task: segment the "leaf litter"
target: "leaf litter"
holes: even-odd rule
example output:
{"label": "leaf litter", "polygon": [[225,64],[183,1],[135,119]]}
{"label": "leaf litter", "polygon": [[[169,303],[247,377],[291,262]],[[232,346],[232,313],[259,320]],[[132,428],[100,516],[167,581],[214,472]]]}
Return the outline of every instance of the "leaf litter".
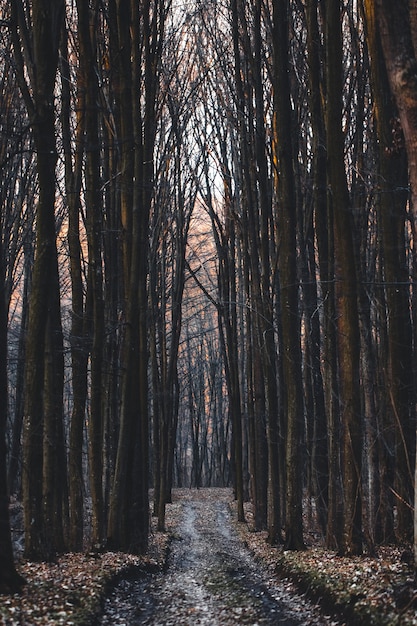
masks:
{"label": "leaf litter", "polygon": [[137,624],[193,625],[265,624],[318,626],[322,624],[417,626],[417,589],[411,563],[404,556],[404,548],[393,546],[380,547],[376,557],[341,557],[321,546],[317,540],[304,552],[292,552],[267,544],[265,532],[253,532],[251,504],[245,504],[246,523],[237,523],[236,508],[230,489],[178,489],[173,492],[173,504],[167,505],[167,533],[156,532],[156,522],[153,518],[148,554],[141,557],[114,552],[64,555],[54,564],[20,562],[17,569],[28,581],[21,595],[0,595],[0,626],[73,624],[78,626],[95,625],[133,626]]}

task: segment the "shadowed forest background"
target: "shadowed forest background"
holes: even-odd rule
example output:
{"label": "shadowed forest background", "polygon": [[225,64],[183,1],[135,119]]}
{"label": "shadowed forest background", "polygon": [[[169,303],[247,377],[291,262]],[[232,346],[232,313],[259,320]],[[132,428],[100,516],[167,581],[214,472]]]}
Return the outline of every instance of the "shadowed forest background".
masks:
{"label": "shadowed forest background", "polygon": [[408,1],[233,0],[179,3],[174,0],[0,0],[0,292],[0,584],[20,585],[14,569],[8,512],[9,495],[23,502],[25,559],[42,560],[90,547],[143,553],[147,548],[150,506],[162,531],[172,486],[234,486],[239,519],[244,517],[243,501],[252,499],[255,529],[268,530],[268,540],[292,550],[304,549],[303,522],[315,518],[326,545],[344,555],[372,552],[377,544],[413,541],[416,404],[416,359],[417,11]]}

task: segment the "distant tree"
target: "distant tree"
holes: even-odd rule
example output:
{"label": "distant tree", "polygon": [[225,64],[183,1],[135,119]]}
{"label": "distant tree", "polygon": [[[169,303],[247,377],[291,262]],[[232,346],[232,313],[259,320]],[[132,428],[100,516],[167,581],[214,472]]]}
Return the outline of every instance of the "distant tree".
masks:
{"label": "distant tree", "polygon": [[[211,220],[213,236],[218,258],[217,273],[218,304],[217,309],[219,324],[219,336],[225,368],[225,377],[228,394],[230,416],[232,425],[234,477],[239,521],[244,521],[244,511],[243,506],[244,496],[243,473],[243,438],[242,393],[241,388],[243,374],[239,365],[237,300],[236,243],[237,236],[235,219],[233,215],[233,196],[230,186],[230,174],[225,154],[225,147],[223,143],[221,151],[223,158],[222,168],[224,179],[223,215],[218,215],[213,198],[208,187],[205,197],[206,206]],[[207,161],[204,166],[208,167]]]}
{"label": "distant tree", "polygon": [[[244,327],[243,288],[240,250],[241,222],[238,216],[241,210],[241,155],[238,146],[244,131],[238,120],[232,94],[238,80],[245,82],[246,78],[239,75],[241,38],[238,25],[242,19],[243,3],[229,3],[227,15],[215,12],[212,4],[201,7],[198,17],[202,34],[198,49],[198,64],[206,78],[200,87],[202,104],[199,114],[201,119],[195,133],[195,140],[202,158],[202,169],[199,191],[205,209],[211,223],[211,232],[204,230],[204,237],[209,236],[211,243],[198,247],[199,254],[194,253],[196,257],[190,265],[197,268],[193,276],[217,310],[216,320],[223,363],[231,432],[230,466],[239,520],[244,521],[244,500],[247,496],[249,472],[245,446],[244,409],[244,396],[245,378],[252,380],[253,371],[248,361],[248,368],[245,372],[242,363],[247,360],[243,345],[245,333]],[[250,486],[256,523],[266,524],[266,515],[258,515],[261,490],[257,490],[256,468],[253,460],[255,441],[253,437],[250,442],[252,459],[250,466],[251,477]],[[266,456],[260,453],[257,465],[266,469]],[[212,177],[215,170],[219,173],[220,187]],[[265,471],[262,475],[262,482],[266,485],[267,476]],[[266,513],[266,499],[262,498],[263,512]],[[251,425],[254,424],[253,411],[249,411]],[[229,32],[232,36],[233,46],[229,45]],[[240,104],[244,107],[242,95],[239,91]],[[261,420],[260,429],[264,426]],[[240,111],[239,103],[236,108]]]}
{"label": "distant tree", "polygon": [[174,452],[178,419],[180,391],[179,387],[178,364],[182,328],[183,298],[186,276],[186,253],[189,228],[195,200],[195,185],[183,163],[188,161],[188,148],[186,140],[190,109],[182,107],[185,85],[192,87],[192,77],[189,64],[182,67],[184,79],[180,88],[175,76],[169,77],[172,81],[167,100],[167,121],[170,126],[169,139],[163,152],[166,166],[160,173],[160,192],[156,194],[153,210],[154,238],[155,246],[152,251],[151,288],[152,309],[156,326],[156,334],[152,338],[158,342],[152,349],[156,359],[157,375],[154,379],[153,395],[155,402],[154,420],[158,420],[158,448],[159,466],[155,467],[155,493],[159,499],[157,506],[159,529],[165,526],[165,506],[171,499]]}

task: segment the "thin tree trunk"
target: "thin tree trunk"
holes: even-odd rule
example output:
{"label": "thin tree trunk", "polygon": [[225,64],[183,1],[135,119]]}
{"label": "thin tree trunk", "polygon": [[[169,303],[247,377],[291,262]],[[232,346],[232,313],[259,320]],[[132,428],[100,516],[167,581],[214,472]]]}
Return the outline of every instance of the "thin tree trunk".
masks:
{"label": "thin tree trunk", "polygon": [[85,121],[84,112],[84,90],[79,87],[77,101],[77,131],[75,141],[75,162],[73,168],[72,161],[71,130],[70,125],[70,81],[68,61],[67,39],[66,32],[61,45],[62,101],[62,129],[65,158],[65,182],[69,208],[68,244],[70,260],[71,294],[72,308],[71,331],[71,358],[73,403],[69,431],[68,473],[70,517],[69,544],[72,551],[82,550],[84,532],[83,439],[87,393],[87,378],[88,350],[85,326],[85,318],[81,258],[80,227],[80,201]]}
{"label": "thin tree trunk", "polygon": [[7,324],[6,301],[4,285],[4,276],[2,238],[2,233],[0,227],[0,400],[0,525],[0,593],[14,593],[19,591],[25,581],[16,571],[14,561],[9,515],[9,495],[7,486],[6,451],[6,436],[8,396],[7,373]]}
{"label": "thin tree trunk", "polygon": [[[325,124],[321,97],[320,50],[320,38],[318,24],[318,0],[306,3],[307,41],[310,105],[313,140],[313,227],[318,249],[321,295],[325,309],[327,301],[332,298],[328,273],[328,235],[333,230],[327,228],[326,156],[325,147]],[[312,454],[312,477],[319,520],[324,532],[327,524],[329,500],[329,471],[327,417],[328,416],[324,385],[324,371],[322,374],[320,364],[324,355],[325,346],[321,339],[319,316],[315,314],[312,323],[312,349],[313,385],[315,401],[315,417],[313,429],[313,438],[315,443]],[[310,253],[310,267],[314,267],[314,259]],[[317,288],[313,299],[317,298]]]}
{"label": "thin tree trunk", "polygon": [[21,488],[21,482],[18,483],[19,474],[21,479],[22,450],[21,441],[24,416],[24,376],[25,348],[28,318],[28,296],[30,289],[33,260],[33,245],[29,243],[24,246],[24,283],[22,297],[22,305],[21,322],[18,346],[18,357],[16,378],[15,399],[16,397],[14,415],[11,448],[9,454],[8,481],[10,493],[20,492]]}
{"label": "thin tree trunk", "polygon": [[[266,426],[265,382],[262,355],[263,337],[261,320],[263,316],[261,294],[261,277],[259,263],[259,199],[256,193],[256,160],[254,141],[255,130],[253,104],[252,70],[249,58],[253,55],[248,31],[244,3],[239,0],[234,0],[231,4],[235,86],[237,97],[238,121],[238,139],[239,143],[242,175],[242,214],[241,218],[244,273],[246,297],[248,305],[246,310],[247,326],[246,338],[248,354],[246,377],[247,383],[249,465],[251,481],[250,485],[254,510],[255,527],[260,530],[267,527],[268,456]],[[245,58],[242,54],[242,47],[245,51]]]}
{"label": "thin tree trunk", "polygon": [[261,24],[262,2],[257,0],[254,5],[254,87],[256,104],[255,117],[256,126],[255,139],[255,150],[257,166],[257,181],[259,189],[260,273],[262,314],[258,316],[260,329],[262,365],[264,376],[267,425],[267,450],[268,467],[266,471],[268,478],[268,503],[267,522],[269,543],[275,544],[281,540],[281,514],[279,496],[279,453],[278,442],[280,437],[277,374],[277,358],[273,314],[273,288],[275,276],[271,266],[271,256],[276,254],[274,235],[274,225],[272,221],[272,187],[268,170],[266,147],[267,143],[264,117],[264,93],[262,73],[262,29]]}

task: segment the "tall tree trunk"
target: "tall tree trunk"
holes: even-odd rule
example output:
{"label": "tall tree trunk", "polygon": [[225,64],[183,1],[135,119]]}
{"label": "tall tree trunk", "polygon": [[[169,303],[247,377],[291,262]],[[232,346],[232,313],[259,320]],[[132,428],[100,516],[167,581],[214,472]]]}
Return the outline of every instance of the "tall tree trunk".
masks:
{"label": "tall tree trunk", "polygon": [[276,248],[274,238],[275,231],[272,218],[272,185],[267,163],[265,118],[264,111],[265,104],[262,71],[262,25],[261,21],[262,5],[261,0],[254,2],[254,87],[256,107],[255,114],[255,151],[257,166],[257,182],[259,190],[260,272],[260,285],[262,312],[258,317],[260,329],[262,365],[264,376],[266,407],[268,458],[268,506],[267,521],[269,542],[274,544],[281,540],[281,523],[279,469],[279,440],[280,434],[277,371],[277,355],[273,314],[273,290],[275,274],[271,267],[271,255],[275,266]]}
{"label": "tall tree trunk", "polygon": [[340,2],[330,2],[326,8],[326,16],[327,98],[327,133],[329,184],[334,215],[334,235],[338,357],[339,365],[342,420],[342,474],[344,499],[343,520],[343,530],[341,550],[342,554],[358,554],[362,551],[361,472],[362,434],[360,397],[358,393],[360,382],[359,370],[360,340],[358,318],[357,290],[353,238],[353,228],[344,162],[344,140],[342,130],[342,72],[341,11]]}
{"label": "tall tree trunk", "polygon": [[[328,236],[332,229],[328,229],[327,214],[325,131],[324,116],[321,99],[320,54],[320,38],[318,26],[318,0],[306,3],[307,36],[310,106],[313,140],[313,226],[317,243],[319,262],[321,296],[325,307],[329,308],[327,303],[332,301],[331,282],[328,275]],[[329,500],[329,464],[327,426],[328,408],[325,401],[324,384],[320,367],[321,360],[325,353],[325,346],[321,344],[319,316],[313,315],[311,333],[311,352],[315,406],[313,437],[315,443],[312,454],[312,477],[317,509],[320,522],[324,531],[327,523]],[[328,323],[327,338],[331,332],[332,324]],[[310,267],[315,266],[310,252]],[[328,363],[328,359],[324,358],[324,363]],[[317,292],[312,299],[317,299]],[[337,484],[335,476],[333,484]],[[310,268],[310,275],[314,272]]]}
{"label": "tall tree trunk", "polygon": [[[23,481],[25,532],[25,554],[29,559],[52,559],[57,547],[51,541],[47,520],[53,516],[52,506],[53,498],[45,500],[45,496],[55,489],[54,484],[44,484],[44,478],[49,481],[54,478],[44,465],[44,459],[49,462],[48,452],[44,448],[44,435],[57,427],[57,420],[62,418],[62,397],[45,397],[45,393],[61,392],[54,386],[45,388],[45,355],[47,328],[58,339],[61,333],[59,304],[59,284],[55,224],[55,170],[57,155],[55,136],[55,115],[53,94],[58,61],[58,52],[64,6],[63,0],[52,5],[45,0],[33,0],[30,25],[25,21],[29,13],[25,11],[20,0],[14,0],[12,4],[12,34],[18,81],[28,110],[34,137],[36,151],[39,192],[36,223],[36,245],[32,288],[30,297],[25,372],[25,416],[23,440]],[[52,405],[61,407],[57,413],[44,412],[44,400]],[[33,40],[33,49],[28,49],[29,39],[23,35],[32,30]],[[29,59],[33,59],[33,65],[24,65]]]}
{"label": "tall tree trunk", "polygon": [[138,373],[136,369],[138,344],[137,337],[137,292],[131,293],[131,284],[137,280],[137,273],[132,277],[132,221],[134,212],[138,213],[141,209],[136,188],[133,184],[135,154],[132,107],[133,103],[132,86],[134,69],[132,65],[132,46],[130,29],[132,24],[129,0],[117,3],[117,38],[119,50],[118,59],[118,80],[116,96],[120,116],[119,137],[121,157],[121,210],[123,265],[123,319],[124,323],[120,359],[122,365],[120,423],[115,466],[110,497],[107,536],[110,547],[125,550],[130,548],[130,541],[127,523],[129,512],[129,485],[135,449],[135,431],[137,419],[136,410],[132,405],[133,379]]}
{"label": "tall tree trunk", "polygon": [[104,331],[104,315],[102,261],[102,227],[99,134],[97,105],[99,98],[97,73],[95,69],[96,61],[95,45],[91,38],[94,30],[88,3],[78,0],[77,5],[80,54],[80,70],[79,75],[80,89],[84,90],[86,150],[85,171],[86,190],[85,194],[88,253],[88,268],[87,287],[91,305],[88,322],[90,339],[91,382],[90,403],[90,413],[88,422],[89,440],[90,484],[92,503],[92,544],[101,544],[104,537],[103,467],[102,459],[103,443],[102,386]]}
{"label": "tall tree trunk", "polygon": [[302,449],[303,423],[303,405],[301,363],[300,324],[298,309],[298,288],[296,238],[296,205],[291,130],[293,125],[291,114],[288,51],[288,17],[289,6],[287,0],[273,0],[273,40],[274,46],[273,71],[274,125],[274,175],[279,231],[279,251],[278,264],[280,275],[280,288],[283,372],[286,392],[285,404],[286,410],[286,497],[285,544],[288,549],[304,549],[302,517],[302,470],[303,464],[300,460],[300,449]]}
{"label": "tall tree trunk", "polygon": [[[235,87],[236,91],[238,118],[237,123],[242,175],[242,199],[241,216],[243,257],[246,297],[248,304],[246,311],[247,323],[247,332],[246,339],[248,351],[247,372],[247,394],[249,430],[249,469],[251,477],[251,488],[256,528],[260,530],[267,527],[268,451],[267,447],[266,430],[265,380],[263,368],[262,354],[263,338],[261,321],[262,317],[261,280],[259,257],[260,250],[259,239],[259,199],[256,192],[256,158],[253,139],[255,134],[254,125],[252,70],[250,59],[252,53],[245,12],[245,3],[238,0],[232,0],[231,5]],[[246,52],[242,56],[242,47]]]}
{"label": "tall tree trunk", "polygon": [[61,43],[62,103],[62,130],[65,161],[65,182],[68,201],[68,243],[70,259],[71,295],[72,307],[71,330],[71,358],[73,403],[69,431],[68,472],[70,517],[69,544],[71,551],[83,550],[84,526],[83,443],[87,392],[87,382],[88,350],[86,334],[81,258],[82,254],[80,238],[80,201],[84,147],[85,116],[84,89],[79,85],[77,97],[77,128],[75,140],[75,150],[74,167],[72,161],[72,138],[70,124],[70,114],[71,106],[69,85],[70,81],[66,32]]}
{"label": "tall tree trunk", "polygon": [[[390,428],[396,435],[396,459],[398,466],[395,484],[383,484],[382,489],[394,489],[400,497],[397,503],[398,519],[398,533],[400,540],[410,536],[411,528],[411,509],[407,504],[412,504],[412,477],[407,467],[408,448],[404,444],[403,434],[410,431],[413,417],[413,379],[412,332],[409,308],[409,289],[405,255],[405,221],[408,196],[407,190],[408,178],[407,161],[403,139],[397,123],[398,110],[394,102],[388,96],[390,89],[376,19],[375,4],[364,0],[363,5],[366,22],[367,41],[371,65],[371,83],[375,105],[375,113],[379,150],[379,166],[381,194],[379,201],[379,212],[381,223],[382,256],[386,285],[387,314],[388,318],[389,383],[390,395],[388,406],[391,424]],[[388,476],[387,467],[381,468],[380,476]],[[386,455],[383,453],[380,463],[384,462]],[[383,539],[392,541],[393,536]]]}
{"label": "tall tree trunk", "polygon": [[105,511],[109,509],[111,486],[115,468],[120,420],[119,356],[123,331],[120,315],[124,300],[123,262],[124,254],[122,242],[123,238],[121,212],[121,202],[125,192],[125,185],[121,179],[122,153],[125,145],[121,129],[121,93],[120,86],[122,73],[120,69],[121,58],[118,31],[117,9],[115,0],[109,0],[108,4],[109,44],[109,65],[105,74],[108,78],[108,92],[101,131],[103,135],[102,180],[107,182],[104,193],[103,253],[105,292],[105,335],[104,358],[105,363],[103,388],[105,392],[103,400],[103,431],[104,449],[103,472],[105,500]]}
{"label": "tall tree trunk", "polygon": [[[408,173],[411,190],[411,212],[414,234],[417,213],[417,61],[414,45],[417,39],[416,11],[411,9],[408,2],[401,0],[393,5],[385,0],[379,0],[376,4],[376,14],[390,87],[398,109],[400,128],[391,128],[392,140],[385,145],[389,154],[394,155],[402,150],[400,129],[404,137],[408,161]],[[412,363],[404,361],[404,348],[409,358],[410,353],[411,335],[410,320],[403,317],[409,312],[408,295],[404,288],[400,290],[398,299],[397,288],[387,289],[387,301],[390,311],[390,322],[393,326],[394,335],[390,339],[390,368],[393,386],[391,401],[397,431],[396,460],[397,479],[396,484],[399,494],[397,505],[399,515],[398,532],[401,539],[412,537],[412,517],[411,508],[414,476],[416,417],[413,406],[415,402],[411,379]],[[399,228],[401,220],[395,224],[395,235],[398,239],[394,249],[399,258],[395,259],[396,264],[400,263],[404,253],[397,248],[402,244],[403,234]],[[387,272],[392,268],[389,263],[390,250],[384,246],[384,253],[388,261]],[[416,542],[415,557],[417,565],[417,544]],[[387,130],[380,125],[381,132]],[[404,393],[401,386],[406,383]],[[399,343],[393,344],[394,337]],[[405,307],[402,311],[398,307]]]}
{"label": "tall tree trunk", "polygon": [[[163,33],[163,3],[144,1],[140,15],[138,4],[133,1],[119,3],[119,30],[123,35],[123,45],[128,47],[123,66],[125,81],[125,97],[131,99],[125,103],[126,125],[132,132],[131,136],[125,136],[127,147],[131,146],[132,170],[130,160],[124,164],[125,204],[122,208],[125,213],[123,219],[129,237],[125,244],[124,260],[125,268],[125,326],[121,356],[123,373],[121,395],[121,415],[119,439],[110,503],[108,537],[113,546],[138,552],[145,552],[148,541],[149,517],[148,476],[149,455],[148,448],[148,335],[147,331],[148,297],[147,287],[148,273],[148,234],[150,209],[153,191],[153,155],[155,136],[155,112],[158,78],[157,62],[159,50],[158,46]],[[141,72],[143,66],[144,111],[141,115],[139,100]]]}

